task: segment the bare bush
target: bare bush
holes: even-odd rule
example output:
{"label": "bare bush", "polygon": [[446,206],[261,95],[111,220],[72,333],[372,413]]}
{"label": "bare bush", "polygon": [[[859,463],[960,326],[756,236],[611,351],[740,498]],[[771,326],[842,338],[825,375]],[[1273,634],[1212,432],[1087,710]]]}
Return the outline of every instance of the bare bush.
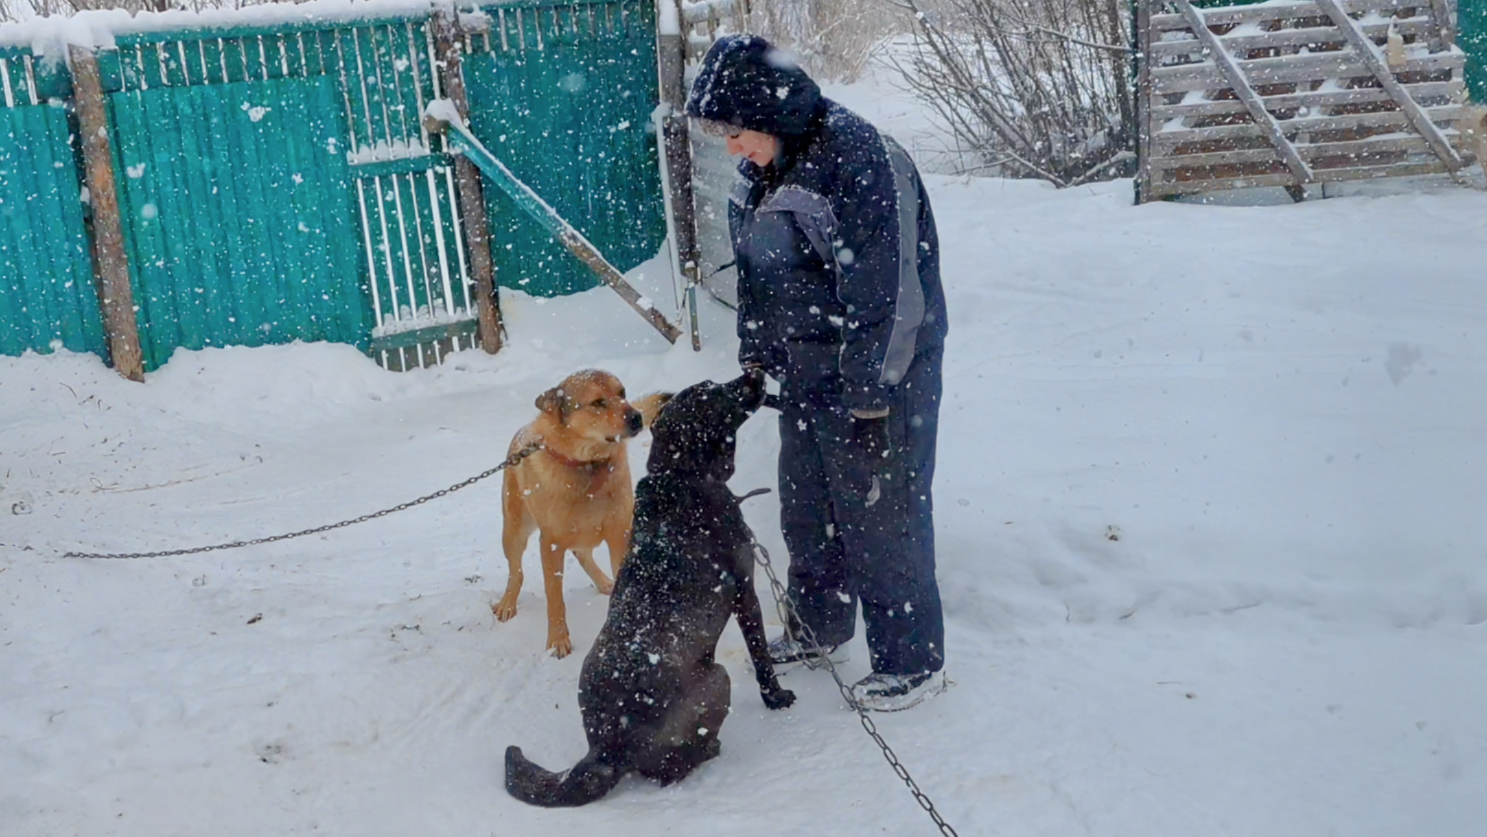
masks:
{"label": "bare bush", "polygon": [[906,81],[960,143],[976,152],[981,169],[1012,176],[1042,178],[1062,187],[1117,173],[1118,166],[1131,157],[1135,125],[1129,78],[1131,56],[1125,0],[1048,0],[1031,4],[1012,0],[895,0],[913,17],[913,45],[906,58],[894,58]]}
{"label": "bare bush", "polygon": [[132,14],[145,11],[193,10],[224,8],[233,9],[268,2],[294,2],[294,0],[0,0],[0,21],[15,21],[42,16],[70,16],[79,12],[106,9],[120,9]]}
{"label": "bare bush", "polygon": [[754,0],[751,4],[751,29],[777,45],[793,52],[808,72],[820,79],[847,82],[858,80],[867,68],[877,45],[894,32],[907,30],[908,20],[893,0]]}

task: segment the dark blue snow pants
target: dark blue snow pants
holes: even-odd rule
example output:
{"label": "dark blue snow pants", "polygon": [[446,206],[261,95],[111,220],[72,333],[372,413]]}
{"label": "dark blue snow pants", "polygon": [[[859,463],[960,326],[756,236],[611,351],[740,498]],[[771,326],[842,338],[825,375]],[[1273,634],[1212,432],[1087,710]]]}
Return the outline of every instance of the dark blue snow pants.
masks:
{"label": "dark blue snow pants", "polygon": [[[894,394],[887,420],[894,454],[886,464],[870,461],[852,441],[852,420],[829,381],[806,385],[782,381],[779,475],[783,535],[790,555],[789,590],[799,615],[823,646],[844,643],[854,635],[858,600],[861,604],[873,671],[896,675],[940,670],[944,664],[943,617],[936,579],[931,485],[934,471],[938,412],[941,395],[941,349],[935,348],[916,358]],[[880,486],[875,498],[872,489],[875,475]]]}

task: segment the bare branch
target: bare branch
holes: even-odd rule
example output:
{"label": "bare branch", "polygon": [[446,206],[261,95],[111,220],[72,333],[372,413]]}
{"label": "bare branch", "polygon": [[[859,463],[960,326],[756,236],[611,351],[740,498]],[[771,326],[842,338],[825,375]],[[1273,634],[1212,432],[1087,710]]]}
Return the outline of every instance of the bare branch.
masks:
{"label": "bare branch", "polygon": [[895,0],[913,22],[913,52],[902,63],[908,85],[927,103],[939,122],[988,166],[1008,175],[1036,177],[1064,186],[1118,173],[1128,160],[1134,132],[1133,110],[1127,101],[1130,48],[1115,45],[1126,40],[1128,22],[1120,10],[1126,0],[1048,0],[1032,4],[1019,0]]}

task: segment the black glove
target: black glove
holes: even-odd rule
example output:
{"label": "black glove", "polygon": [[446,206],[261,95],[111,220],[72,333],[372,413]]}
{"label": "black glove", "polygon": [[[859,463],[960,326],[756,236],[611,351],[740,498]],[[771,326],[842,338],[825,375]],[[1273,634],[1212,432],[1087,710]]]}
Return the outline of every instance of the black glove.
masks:
{"label": "black glove", "polygon": [[892,458],[893,452],[890,440],[887,417],[863,418],[854,415],[852,419],[851,432],[853,445],[864,454],[869,462],[876,468],[886,466]]}

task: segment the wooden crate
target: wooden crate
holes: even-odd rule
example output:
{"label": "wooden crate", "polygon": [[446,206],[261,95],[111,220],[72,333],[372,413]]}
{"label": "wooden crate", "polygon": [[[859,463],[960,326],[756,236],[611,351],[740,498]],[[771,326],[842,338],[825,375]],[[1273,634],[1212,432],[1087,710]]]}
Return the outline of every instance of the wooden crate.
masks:
{"label": "wooden crate", "polygon": [[1473,160],[1459,128],[1465,116],[1464,54],[1455,46],[1444,0],[1321,0],[1198,8],[1189,0],[1140,0],[1137,12],[1137,39],[1143,59],[1139,68],[1140,140],[1139,201],[1217,190],[1259,186],[1287,186],[1298,199],[1304,184],[1447,172],[1457,174]]}

